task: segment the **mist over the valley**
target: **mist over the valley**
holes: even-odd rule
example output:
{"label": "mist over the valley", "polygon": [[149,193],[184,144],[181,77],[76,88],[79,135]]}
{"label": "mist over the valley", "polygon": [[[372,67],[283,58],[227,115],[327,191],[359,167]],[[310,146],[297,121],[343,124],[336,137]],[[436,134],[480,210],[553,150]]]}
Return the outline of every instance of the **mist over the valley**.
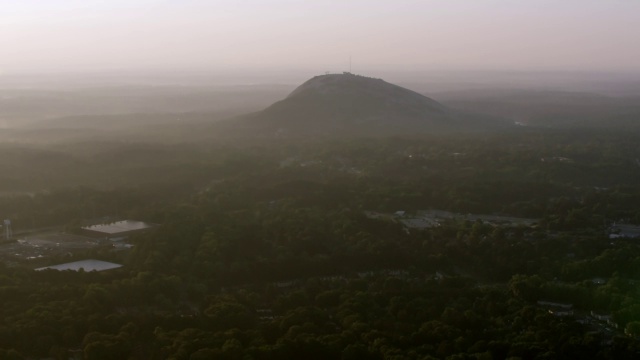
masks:
{"label": "mist over the valley", "polygon": [[25,0],[0,4],[0,359],[257,360],[453,360],[640,359],[640,147],[640,2],[587,0],[307,1]]}
{"label": "mist over the valley", "polygon": [[[301,83],[313,76],[325,74],[311,71],[254,71],[241,72],[137,72],[133,71],[123,72],[10,75],[0,76],[0,124],[3,130],[29,129],[31,134],[39,129],[98,130],[127,130],[147,125],[168,126],[178,122],[184,123],[211,122],[258,111],[285,97]],[[640,94],[640,76],[614,73],[533,72],[433,71],[408,72],[379,70],[360,75],[378,77],[435,99],[453,108],[495,116],[524,125],[539,126],[595,125],[610,122],[615,124],[625,121],[625,115],[637,113]],[[11,133],[16,141],[21,134]]]}

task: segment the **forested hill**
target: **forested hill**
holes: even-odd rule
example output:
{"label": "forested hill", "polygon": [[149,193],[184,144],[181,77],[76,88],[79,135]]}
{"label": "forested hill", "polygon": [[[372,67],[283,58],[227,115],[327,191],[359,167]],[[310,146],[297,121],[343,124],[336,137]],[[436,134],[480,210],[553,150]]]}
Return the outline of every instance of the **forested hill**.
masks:
{"label": "forested hill", "polygon": [[507,127],[508,124],[487,116],[481,116],[462,113],[447,107],[432,99],[405,88],[378,79],[347,73],[316,76],[302,84],[284,99],[275,103],[262,111],[231,120],[226,125],[236,130],[240,129],[246,133],[289,135],[311,134],[316,135],[342,135],[346,134],[365,135],[427,133],[488,130]]}

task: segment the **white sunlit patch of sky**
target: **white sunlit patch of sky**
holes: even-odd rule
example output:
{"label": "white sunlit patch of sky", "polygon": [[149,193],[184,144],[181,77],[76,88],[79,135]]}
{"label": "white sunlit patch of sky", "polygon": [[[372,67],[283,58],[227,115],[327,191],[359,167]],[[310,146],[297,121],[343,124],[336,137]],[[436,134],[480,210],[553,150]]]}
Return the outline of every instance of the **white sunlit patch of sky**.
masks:
{"label": "white sunlit patch of sky", "polygon": [[0,69],[167,67],[289,66],[295,64],[328,67],[352,55],[361,64],[390,66],[515,69],[522,68],[639,70],[640,47],[635,46],[640,28],[640,1],[552,0],[509,1],[503,0],[400,0],[396,1],[356,0],[301,1],[297,0],[107,0],[0,1]]}

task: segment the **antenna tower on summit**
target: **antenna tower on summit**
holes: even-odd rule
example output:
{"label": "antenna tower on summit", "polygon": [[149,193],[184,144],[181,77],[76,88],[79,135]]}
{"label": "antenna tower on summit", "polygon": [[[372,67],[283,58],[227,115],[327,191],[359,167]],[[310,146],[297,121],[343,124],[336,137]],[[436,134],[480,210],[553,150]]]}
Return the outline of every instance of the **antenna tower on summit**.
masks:
{"label": "antenna tower on summit", "polygon": [[10,240],[12,239],[12,235],[11,222],[9,219],[5,219],[4,221],[5,239],[6,240]]}

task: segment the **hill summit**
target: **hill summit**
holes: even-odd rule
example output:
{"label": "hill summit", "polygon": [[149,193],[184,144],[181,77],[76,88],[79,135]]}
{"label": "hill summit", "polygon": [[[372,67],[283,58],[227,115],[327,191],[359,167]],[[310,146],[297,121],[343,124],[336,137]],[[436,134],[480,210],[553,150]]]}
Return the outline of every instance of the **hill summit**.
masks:
{"label": "hill summit", "polygon": [[274,131],[280,134],[357,134],[361,135],[442,132],[476,129],[481,121],[476,123],[432,99],[410,90],[378,79],[347,73],[315,76],[298,87],[284,99],[259,112],[245,116],[241,121],[247,130],[262,131]]}

